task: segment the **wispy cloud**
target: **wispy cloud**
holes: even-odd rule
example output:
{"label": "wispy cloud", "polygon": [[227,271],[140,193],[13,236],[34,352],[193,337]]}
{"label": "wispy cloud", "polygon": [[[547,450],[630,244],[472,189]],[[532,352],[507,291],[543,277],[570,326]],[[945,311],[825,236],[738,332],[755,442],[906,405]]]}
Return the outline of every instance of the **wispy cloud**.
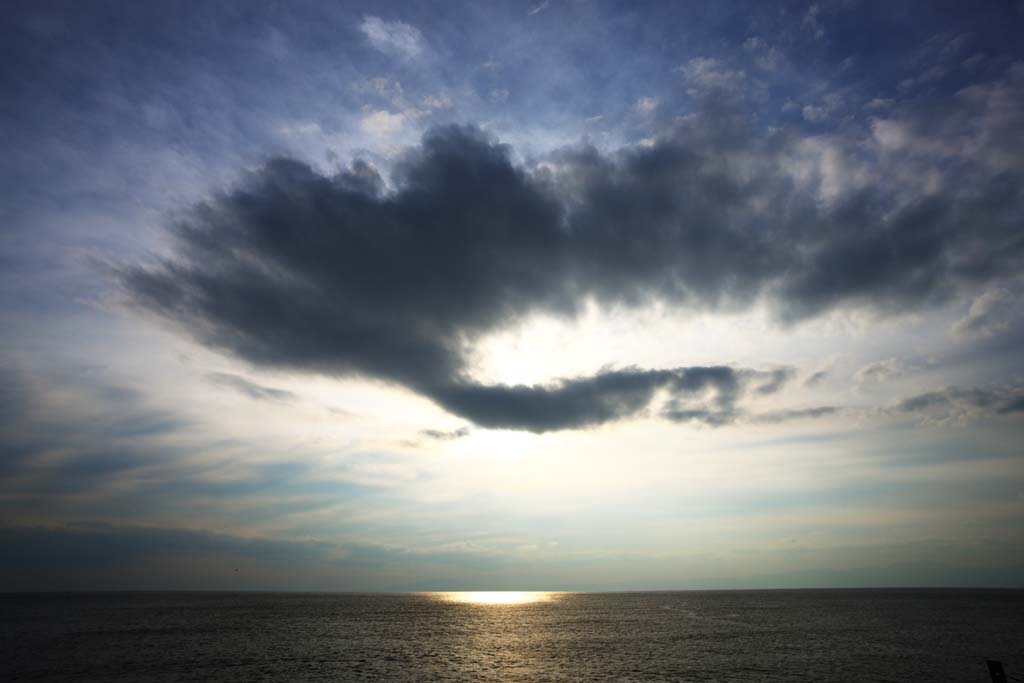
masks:
{"label": "wispy cloud", "polygon": [[422,430],[420,434],[431,439],[443,441],[450,441],[459,439],[470,435],[470,429],[466,427],[462,427],[457,429],[449,431],[445,431],[433,429]]}
{"label": "wispy cloud", "polygon": [[537,14],[548,8],[550,4],[549,0],[542,0],[544,1],[530,8],[527,13],[528,16],[532,16]]}
{"label": "wispy cloud", "polygon": [[422,33],[414,26],[397,20],[387,21],[375,16],[365,16],[359,27],[362,32],[374,47],[382,52],[405,59],[413,59],[420,56],[424,51],[425,45]]}
{"label": "wispy cloud", "polygon": [[910,372],[910,368],[902,361],[896,358],[890,358],[871,363],[857,370],[854,375],[854,379],[858,386],[866,386],[872,384],[884,383],[901,377]]}
{"label": "wispy cloud", "polygon": [[964,424],[982,417],[1009,415],[1024,412],[1024,388],[1011,386],[993,387],[974,387],[968,388],[952,386],[915,395],[904,399],[895,404],[892,409],[897,412],[921,415],[927,421],[938,423],[951,423]]}
{"label": "wispy cloud", "polygon": [[972,303],[966,315],[954,323],[950,330],[955,335],[966,337],[973,336],[989,336],[1007,328],[1009,324],[1006,313],[1007,304],[1012,298],[1006,289],[996,288],[987,291],[977,297]]}
{"label": "wispy cloud", "polygon": [[292,392],[286,390],[259,385],[235,374],[219,372],[212,372],[205,375],[207,381],[214,385],[231,389],[248,397],[256,400],[283,403],[289,403],[298,399],[297,395]]}

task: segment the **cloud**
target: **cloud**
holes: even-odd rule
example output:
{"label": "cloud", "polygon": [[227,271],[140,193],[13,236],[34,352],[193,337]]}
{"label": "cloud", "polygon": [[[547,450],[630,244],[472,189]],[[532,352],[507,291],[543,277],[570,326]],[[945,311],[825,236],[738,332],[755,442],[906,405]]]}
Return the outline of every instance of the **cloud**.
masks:
{"label": "cloud", "polygon": [[549,0],[544,0],[530,9],[529,9],[527,13],[528,16],[532,16],[537,14],[542,11],[548,8],[550,4]]}
{"label": "cloud", "polygon": [[966,59],[962,62],[962,66],[969,71],[974,71],[987,57],[981,53],[977,53]]}
{"label": "cloud", "polygon": [[[1007,69],[1004,77],[993,81],[977,83],[959,91],[942,106],[927,106],[895,113],[888,118],[875,120],[873,124],[875,140],[883,153],[898,154],[907,167],[924,176],[930,169],[934,177],[936,164],[946,165],[945,178],[956,181],[947,186],[951,191],[957,189],[956,183],[971,180],[965,172],[968,166],[974,168],[981,182],[1004,182],[1009,178],[998,174],[1019,175],[1024,169],[1024,144],[1017,133],[1024,125],[1024,62],[1015,62]],[[994,193],[988,192],[978,210],[987,209],[985,219],[993,219],[992,210],[1002,207],[994,202]],[[968,188],[963,188],[958,194],[966,196]],[[1005,199],[1019,199],[1014,194]],[[969,185],[972,192],[977,183]]]}
{"label": "cloud", "polygon": [[898,359],[893,358],[883,360],[871,363],[859,369],[854,375],[854,379],[858,386],[863,386],[875,383],[883,383],[902,376],[908,372],[908,369],[904,363]]}
{"label": "cloud", "polygon": [[783,57],[780,51],[760,37],[754,36],[745,40],[743,44],[744,49],[752,55],[755,64],[760,68],[766,71],[776,71]]}
{"label": "cloud", "polygon": [[690,87],[689,91],[691,95],[705,95],[719,93],[735,93],[747,85],[747,78],[743,72],[729,67],[718,59],[706,57],[697,57],[690,60],[676,69],[684,75]]}
{"label": "cloud", "polygon": [[427,95],[423,97],[422,102],[425,107],[432,110],[440,110],[453,108],[454,104],[448,96],[444,94],[438,95]]}
{"label": "cloud", "polygon": [[914,76],[906,78],[899,83],[899,89],[904,92],[908,91],[920,86],[942,80],[947,75],[947,70],[942,66],[934,65]]}
{"label": "cloud", "polygon": [[972,303],[966,316],[956,321],[949,330],[955,335],[967,337],[968,336],[986,337],[1006,328],[1009,324],[1004,315],[1004,302],[1008,301],[1011,297],[1008,290],[997,288],[988,290],[976,298]]}
{"label": "cloud", "polygon": [[875,98],[864,104],[864,109],[871,110],[880,110],[887,109],[893,106],[894,100],[889,98]]}
{"label": "cloud", "polygon": [[588,427],[639,415],[651,405],[660,390],[669,398],[660,415],[675,422],[700,422],[714,426],[731,423],[737,415],[736,403],[754,383],[758,392],[775,391],[785,381],[775,372],[763,372],[719,366],[679,368],[668,370],[642,370],[634,368],[604,371],[591,377],[560,380],[548,385],[506,385],[454,384],[439,389],[432,396],[441,406],[484,427],[525,430],[539,432],[562,429]]}
{"label": "cloud", "polygon": [[802,23],[803,29],[811,33],[816,40],[822,40],[825,36],[825,31],[820,19],[821,9],[820,5],[816,4],[812,4],[808,8],[803,18]]}
{"label": "cloud", "polygon": [[765,373],[766,378],[764,382],[759,384],[754,390],[758,395],[770,395],[776,393],[795,376],[796,372],[791,368],[781,368]]}
{"label": "cloud", "polygon": [[397,112],[392,112],[385,110],[367,112],[360,120],[360,127],[366,132],[377,137],[385,137],[398,132],[410,121],[420,117],[424,113],[417,110],[412,110]]}
{"label": "cloud", "polygon": [[813,387],[818,385],[828,377],[830,373],[828,370],[821,370],[816,372],[815,372],[806,378],[804,382],[804,386],[809,387]]}
{"label": "cloud", "polygon": [[819,418],[834,415],[840,412],[842,409],[835,406],[819,406],[810,408],[773,411],[750,416],[748,420],[753,423],[766,424],[777,424],[794,420]]}
{"label": "cloud", "polygon": [[1024,412],[1024,388],[1010,386],[985,388],[981,387],[965,388],[953,386],[937,390],[918,394],[902,400],[890,408],[890,412],[900,414],[920,414],[929,422],[941,424],[964,424],[979,418],[1013,414]]}
{"label": "cloud", "polygon": [[414,26],[398,21],[387,21],[374,16],[366,16],[358,27],[375,48],[387,54],[406,59],[412,59],[418,57],[424,50],[424,41],[421,32]]}
{"label": "cloud", "polygon": [[644,115],[649,115],[658,107],[658,99],[651,97],[642,97],[637,100],[635,107],[636,111]]}
{"label": "cloud", "polygon": [[405,96],[404,89],[399,81],[381,77],[376,77],[368,80],[366,85],[368,90],[397,106],[402,106],[405,102]]}
{"label": "cloud", "polygon": [[212,384],[231,389],[256,400],[283,403],[288,403],[297,399],[297,395],[290,391],[263,386],[252,382],[234,374],[218,372],[212,372],[205,375],[206,380]]}
{"label": "cloud", "polygon": [[445,431],[433,429],[427,429],[420,432],[421,435],[435,440],[448,441],[455,440],[466,437],[470,434],[470,429],[466,427],[462,427],[457,429],[449,431]]}
{"label": "cloud", "polygon": [[75,493],[116,480],[119,476],[142,477],[159,472],[181,454],[183,441],[195,425],[191,420],[175,412],[149,405],[137,391],[80,378],[45,378],[36,373],[12,367],[0,370],[0,435],[0,483],[16,486],[20,495],[29,496],[41,491]]}
{"label": "cloud", "polygon": [[809,105],[805,105],[802,110],[802,115],[805,120],[812,123],[818,122],[828,118],[828,112],[826,108],[819,106]]}
{"label": "cloud", "polygon": [[[1023,162],[1000,158],[988,136],[1011,130],[1007,120],[1024,120],[1021,92],[1014,80],[956,97],[945,109],[895,112],[888,122],[905,136],[901,144],[832,141],[821,161],[807,162],[807,141],[790,131],[754,132],[745,117],[721,108],[688,116],[649,144],[606,153],[585,145],[557,149],[536,165],[516,164],[512,150],[473,126],[434,127],[396,162],[386,185],[378,171],[361,160],[335,176],[324,176],[303,162],[281,157],[250,173],[233,189],[213,195],[186,213],[174,228],[177,244],[174,258],[122,270],[122,282],[133,304],[174,322],[201,342],[260,365],[338,376],[359,375],[404,385],[477,424],[537,431],[594,425],[643,413],[659,390],[672,393],[691,369],[613,371],[536,386],[483,386],[472,380],[468,362],[475,340],[535,313],[575,316],[589,300],[606,307],[634,307],[660,301],[679,310],[737,311],[763,300],[786,325],[839,308],[865,308],[886,313],[914,311],[947,301],[962,289],[1010,277],[1024,265],[1024,242],[1019,235]],[[728,421],[729,412],[682,405],[663,412],[669,419]],[[1001,100],[999,116],[990,111],[991,133],[983,133],[967,111],[992,109],[994,97]],[[947,159],[931,193],[916,185],[923,174],[933,173],[936,154]],[[917,142],[935,127],[945,132],[944,148],[920,150]],[[798,159],[811,170],[793,170]]]}

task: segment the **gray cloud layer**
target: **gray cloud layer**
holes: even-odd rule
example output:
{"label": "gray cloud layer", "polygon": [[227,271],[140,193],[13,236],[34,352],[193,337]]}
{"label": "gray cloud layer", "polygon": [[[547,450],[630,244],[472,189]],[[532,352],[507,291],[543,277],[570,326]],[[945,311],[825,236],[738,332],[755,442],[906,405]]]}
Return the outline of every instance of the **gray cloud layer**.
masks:
{"label": "gray cloud layer", "polygon": [[[961,150],[978,132],[964,121],[970,112],[1003,106],[992,131],[1006,130],[1006,116],[1021,118],[1021,89],[1016,81],[960,100],[943,115],[913,115],[883,130],[873,172],[880,176],[822,200],[825,177],[800,181],[791,172],[807,141],[787,132],[756,134],[727,110],[713,110],[689,118],[653,145],[606,155],[589,146],[563,150],[530,167],[514,164],[511,150],[472,127],[436,127],[396,166],[389,190],[376,170],[358,160],[346,171],[329,178],[296,160],[274,159],[233,189],[198,205],[177,224],[178,253],[154,267],[127,269],[122,278],[134,302],[179,324],[204,344],[223,349],[254,363],[334,375],[358,374],[404,385],[478,425],[540,431],[588,426],[639,414],[664,390],[670,400],[665,417],[714,424],[728,423],[753,371],[733,368],[625,369],[539,386],[483,386],[468,377],[466,356],[474,339],[537,310],[573,316],[587,300],[626,307],[657,299],[682,308],[739,309],[763,297],[790,323],[847,304],[897,312],[940,302],[964,286],[998,279],[1020,267],[1021,167],[987,143]],[[941,191],[925,190],[893,181],[939,155],[946,159]],[[931,127],[947,134],[952,151],[930,149],[920,141]],[[783,372],[754,391],[776,392],[792,375]],[[715,396],[710,407],[688,405],[695,388]],[[846,165],[867,163],[847,149]]]}

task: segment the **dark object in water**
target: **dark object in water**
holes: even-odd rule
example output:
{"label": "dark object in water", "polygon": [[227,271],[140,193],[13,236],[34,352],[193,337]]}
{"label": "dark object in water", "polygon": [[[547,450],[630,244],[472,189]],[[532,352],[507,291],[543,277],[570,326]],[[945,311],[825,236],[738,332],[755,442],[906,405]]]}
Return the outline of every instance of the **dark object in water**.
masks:
{"label": "dark object in water", "polygon": [[990,676],[993,683],[1007,683],[1007,677],[1005,673],[1001,661],[987,660],[987,665]]}

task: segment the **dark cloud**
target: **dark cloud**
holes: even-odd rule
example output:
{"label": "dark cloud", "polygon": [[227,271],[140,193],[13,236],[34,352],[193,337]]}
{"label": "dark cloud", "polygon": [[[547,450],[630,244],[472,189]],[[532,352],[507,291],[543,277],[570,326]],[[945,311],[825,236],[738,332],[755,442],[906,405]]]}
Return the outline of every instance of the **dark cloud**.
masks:
{"label": "dark cloud", "polygon": [[774,425],[784,422],[789,422],[792,420],[807,420],[817,418],[822,418],[840,413],[843,409],[836,407],[836,405],[818,405],[814,408],[806,408],[784,411],[773,411],[756,415],[750,417],[750,421],[761,424]]}
{"label": "dark cloud", "polygon": [[938,390],[922,393],[899,401],[893,408],[898,413],[921,414],[936,420],[963,421],[983,416],[1006,415],[1024,411],[1024,390],[1018,387],[968,388],[952,386]]}
{"label": "dark cloud", "polygon": [[[963,151],[979,134],[967,114],[1002,107],[994,132],[1024,117],[1020,84],[1010,80],[956,100],[940,115],[908,111],[877,135],[876,180],[851,182],[823,200],[824,170],[812,181],[796,179],[791,169],[806,151],[805,139],[786,131],[758,133],[727,107],[688,117],[653,145],[607,154],[586,146],[561,150],[533,165],[514,164],[512,150],[473,127],[435,127],[393,169],[390,186],[365,162],[330,178],[295,160],[273,159],[231,191],[216,194],[186,214],[175,227],[179,247],[173,259],[123,272],[123,281],[134,303],[176,323],[202,342],[257,364],[332,375],[359,375],[404,385],[478,425],[540,431],[593,425],[642,413],[662,388],[672,396],[701,368],[611,371],[543,386],[486,386],[471,380],[466,357],[475,339],[538,311],[573,316],[589,300],[608,306],[633,306],[656,300],[687,309],[739,310],[763,297],[789,323],[845,305],[890,312],[912,310],[945,300],[959,289],[1018,271],[1024,250],[1020,232],[1022,165],[985,144],[972,156]],[[918,189],[901,180],[945,153],[944,192]],[[673,404],[664,412],[669,419],[728,423],[730,411]],[[793,375],[787,369],[763,378],[754,393],[774,393]],[[930,125],[950,139],[949,153],[922,143]],[[832,150],[844,164],[865,163],[854,144]]]}
{"label": "dark cloud", "polygon": [[433,429],[427,429],[420,432],[421,435],[435,440],[448,441],[455,440],[466,437],[471,433],[468,427],[463,427],[449,431],[445,431]]}
{"label": "dark cloud", "polygon": [[259,385],[235,374],[218,372],[212,372],[205,375],[206,380],[215,385],[224,387],[234,390],[255,400],[283,403],[288,403],[297,399],[297,395],[290,391]]}
{"label": "dark cloud", "polygon": [[1000,414],[1007,414],[1019,412],[1024,412],[1024,394],[1021,394],[1007,401],[999,409]]}
{"label": "dark cloud", "polygon": [[662,390],[668,399],[661,416],[677,422],[694,421],[712,425],[732,423],[737,413],[736,403],[750,386],[756,384],[755,391],[762,393],[766,386],[781,385],[780,372],[789,377],[789,371],[761,372],[718,366],[681,368],[666,370],[642,370],[634,368],[604,371],[591,377],[566,379],[547,385],[482,385],[474,383],[454,384],[439,388],[432,396],[441,406],[484,427],[527,430],[538,432],[561,429],[587,427],[642,414]]}
{"label": "dark cloud", "polygon": [[840,412],[842,409],[835,406],[820,406],[811,408],[773,411],[750,416],[749,421],[762,424],[776,424],[793,420],[819,418],[834,415]]}

